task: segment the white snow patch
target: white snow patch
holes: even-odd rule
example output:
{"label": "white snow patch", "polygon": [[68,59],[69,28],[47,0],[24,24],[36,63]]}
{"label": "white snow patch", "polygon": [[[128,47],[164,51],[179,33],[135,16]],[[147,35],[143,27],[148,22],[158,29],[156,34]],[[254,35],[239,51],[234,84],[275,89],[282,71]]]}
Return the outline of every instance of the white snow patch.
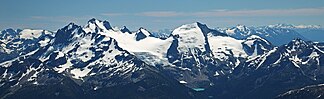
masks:
{"label": "white snow patch", "polygon": [[297,63],[298,63],[302,62],[302,59],[298,58],[296,54],[295,56],[293,56],[290,58],[289,59]]}
{"label": "white snow patch", "polygon": [[257,45],[255,45],[254,51],[252,55],[249,57],[256,57],[257,55]]}
{"label": "white snow patch", "polygon": [[115,32],[117,31],[108,30],[101,34],[112,38],[116,40],[117,41],[119,46],[124,49],[132,53],[139,52],[147,52],[159,57],[160,58],[165,58],[165,54],[166,54],[168,49],[171,44],[173,39],[171,38],[164,40],[157,38],[152,37],[148,37],[139,41],[137,41],[134,39],[135,35],[135,33],[131,34],[125,33],[123,33],[119,31]]}
{"label": "white snow patch", "polygon": [[8,76],[7,71],[8,71],[7,68],[3,74],[2,73],[2,78],[6,78],[7,74]]}
{"label": "white snow patch", "polygon": [[313,47],[319,51],[324,54],[324,51],[321,50],[316,46]]}
{"label": "white snow patch", "polygon": [[[256,40],[262,40],[262,41],[267,43],[269,45],[271,44],[266,40],[260,37],[261,36],[254,35],[250,35],[252,36],[247,37],[247,39],[245,40],[254,42]],[[253,43],[252,42],[252,44],[253,44]]]}
{"label": "white snow patch", "polygon": [[244,41],[242,40],[238,40],[231,37],[215,36],[210,36],[209,34],[208,38],[211,49],[216,58],[217,58],[221,59],[225,57],[225,55],[222,55],[223,53],[230,54],[230,53],[229,49],[230,50],[232,51],[235,57],[246,57],[247,55],[243,49],[243,47],[241,43]]}
{"label": "white snow patch", "polygon": [[147,36],[152,35],[145,29],[141,28],[138,32],[142,32],[143,34]]}
{"label": "white snow patch", "polygon": [[89,69],[87,67],[80,69],[81,68],[76,68],[70,71],[71,75],[72,74],[74,75],[72,77],[76,79],[81,79],[87,75],[91,70],[92,69]]}
{"label": "white snow patch", "polygon": [[47,45],[50,41],[51,40],[47,38],[43,39],[45,40],[39,41],[41,47],[43,47]]}
{"label": "white snow patch", "polygon": [[300,67],[296,62],[292,61],[292,63],[293,63],[295,67],[300,68]]}
{"label": "white snow patch", "polygon": [[182,80],[180,81],[179,82],[179,83],[184,84],[188,83],[187,82]]}
{"label": "white snow patch", "polygon": [[103,24],[104,23],[98,20],[95,20],[95,22],[99,28],[103,29],[107,29],[106,28]]}
{"label": "white snow patch", "polygon": [[96,86],[96,87],[93,88],[93,90],[96,90],[100,88]]}
{"label": "white snow patch", "polygon": [[314,51],[315,52],[313,52],[308,56],[311,57],[319,57],[319,54],[318,53]]}
{"label": "white snow patch", "polygon": [[41,33],[45,30],[35,30],[29,29],[25,29],[23,30],[18,34],[20,34],[20,38],[29,39],[38,38],[43,34]]}
{"label": "white snow patch", "polygon": [[235,69],[240,63],[240,60],[238,59],[236,59],[235,65]]}
{"label": "white snow patch", "polygon": [[31,84],[38,85],[40,84],[36,81]]}
{"label": "white snow patch", "polygon": [[249,41],[245,41],[244,43],[251,48],[254,43],[254,41],[252,40],[247,40]]}
{"label": "white snow patch", "polygon": [[94,41],[91,41],[91,36],[87,36],[83,39],[80,39],[79,42],[80,47],[79,47],[75,53],[76,53],[76,57],[74,58],[77,58],[83,61],[83,62],[87,62],[88,61],[93,57],[94,57],[94,52],[93,52],[90,50],[88,50],[92,47],[91,43]]}
{"label": "white snow patch", "polygon": [[228,29],[224,31],[226,32],[224,33],[227,33],[229,35],[234,35],[235,33],[235,29]]}
{"label": "white snow patch", "polygon": [[220,74],[216,71],[214,75],[215,76],[219,76]]}
{"label": "white snow patch", "polygon": [[261,59],[262,59],[258,66],[255,68],[258,69],[263,63],[264,61],[265,63],[265,59],[266,60],[268,56],[277,51],[278,48],[276,46],[274,49],[269,51],[267,54],[263,55]]}
{"label": "white snow patch", "polygon": [[55,58],[55,60],[60,59],[58,58],[64,57],[64,53],[60,52],[58,52],[58,54]]}
{"label": "white snow patch", "polygon": [[68,59],[66,64],[59,65],[59,66],[54,68],[54,70],[58,72],[59,73],[61,73],[72,66],[73,65],[70,61],[69,59]]}
{"label": "white snow patch", "polygon": [[37,74],[43,70],[43,69],[39,71],[38,71],[35,69],[34,68],[35,73],[26,81],[35,81],[36,83],[35,79],[37,78]]}

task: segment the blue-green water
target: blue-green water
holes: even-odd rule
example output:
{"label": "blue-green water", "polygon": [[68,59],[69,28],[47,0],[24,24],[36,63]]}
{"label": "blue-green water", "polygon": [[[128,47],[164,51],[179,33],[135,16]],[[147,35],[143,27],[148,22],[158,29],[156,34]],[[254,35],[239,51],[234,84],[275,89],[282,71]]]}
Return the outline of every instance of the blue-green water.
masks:
{"label": "blue-green water", "polygon": [[193,90],[198,91],[204,91],[206,89],[202,88],[193,88]]}

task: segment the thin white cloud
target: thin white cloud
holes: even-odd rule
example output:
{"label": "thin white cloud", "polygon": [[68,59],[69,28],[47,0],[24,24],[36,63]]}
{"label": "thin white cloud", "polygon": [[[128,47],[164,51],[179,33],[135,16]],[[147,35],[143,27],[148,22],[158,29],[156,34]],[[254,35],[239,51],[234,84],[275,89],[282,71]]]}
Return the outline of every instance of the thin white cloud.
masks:
{"label": "thin white cloud", "polygon": [[42,16],[31,16],[32,19],[46,19],[48,17]]}
{"label": "thin white cloud", "polygon": [[127,14],[124,13],[103,13],[100,15],[107,16],[122,16]]}
{"label": "thin white cloud", "polygon": [[70,16],[32,16],[29,18],[37,20],[44,20],[54,22],[62,22],[66,23],[67,22],[73,22],[78,23],[83,21],[88,20],[91,18],[94,18],[91,16],[80,16],[76,17]]}
{"label": "thin white cloud", "polygon": [[157,17],[169,17],[180,16],[184,15],[184,13],[172,11],[152,11],[150,12],[145,12],[139,13],[136,15],[142,16]]}
{"label": "thin white cloud", "polygon": [[220,9],[216,9],[207,11],[193,12],[185,12],[167,11],[154,11],[138,13],[137,15],[152,17],[169,17],[186,16],[205,17],[228,17],[247,16],[307,16],[320,15],[324,15],[324,7],[320,7],[322,8],[308,8],[288,9],[261,9],[253,10],[255,9],[250,10],[246,9],[247,10],[234,10]]}
{"label": "thin white cloud", "polygon": [[253,10],[226,10],[220,11],[214,10],[214,11],[196,12],[191,15],[197,16],[208,17],[214,17],[231,16],[305,16],[320,15],[324,15],[324,7],[322,8],[309,8],[291,9],[271,9]]}

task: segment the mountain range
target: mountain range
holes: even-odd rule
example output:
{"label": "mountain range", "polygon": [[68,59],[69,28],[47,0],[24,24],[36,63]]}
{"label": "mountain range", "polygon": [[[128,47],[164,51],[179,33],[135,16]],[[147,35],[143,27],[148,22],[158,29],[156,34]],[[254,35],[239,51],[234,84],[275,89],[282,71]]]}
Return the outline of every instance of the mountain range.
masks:
{"label": "mountain range", "polygon": [[[259,36],[268,40],[273,44],[277,46],[281,45],[286,44],[292,40],[298,38],[300,38],[304,40],[308,40],[316,42],[323,42],[324,39],[322,38],[324,35],[324,28],[318,25],[301,25],[283,24],[279,24],[263,26],[250,26],[242,25],[238,25],[234,27],[224,28],[219,27],[215,29],[232,37],[239,39],[243,39],[249,37],[247,36],[255,35]],[[169,36],[172,32],[172,29],[164,29],[153,32],[155,36],[161,38],[165,38]]]}
{"label": "mountain range", "polygon": [[[116,27],[112,27],[108,21],[104,21],[92,18],[88,21],[86,25],[81,26],[74,23],[70,23],[62,28],[55,31],[25,29],[21,30],[7,29],[2,31],[0,35],[0,74],[2,74],[0,81],[0,97],[5,99],[18,98],[51,98],[55,99],[60,98],[110,98],[114,99],[127,98],[156,98],[160,99],[171,98],[192,98],[196,99],[221,98],[272,98],[289,97],[288,91],[311,85],[317,85],[323,83],[324,43],[310,41],[293,30],[285,28],[279,28],[275,26],[268,26],[260,28],[251,28],[241,25],[228,29],[211,29],[207,25],[197,22],[183,25],[173,30],[170,34],[166,35],[168,30],[162,31],[166,33],[153,33],[142,27],[135,31],[131,31],[125,26],[121,28]],[[299,96],[307,96],[309,93],[304,93]],[[324,93],[321,89],[318,93]]]}

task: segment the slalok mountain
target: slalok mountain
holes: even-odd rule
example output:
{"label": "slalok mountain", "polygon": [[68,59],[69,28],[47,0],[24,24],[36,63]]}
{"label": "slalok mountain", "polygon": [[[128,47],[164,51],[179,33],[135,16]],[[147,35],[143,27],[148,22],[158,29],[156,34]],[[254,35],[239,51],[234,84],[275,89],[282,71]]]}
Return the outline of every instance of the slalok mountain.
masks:
{"label": "slalok mountain", "polygon": [[297,38],[281,46],[275,46],[267,40],[256,35],[252,35],[239,39],[235,38],[230,35],[209,28],[205,25],[199,22],[183,25],[173,30],[170,36],[161,38],[155,36],[144,28],[141,28],[136,31],[132,32],[125,27],[121,28],[112,27],[108,21],[103,21],[95,19],[90,19],[86,25],[82,26],[71,23],[55,32],[43,30],[35,30],[27,29],[19,30],[7,29],[2,31],[0,35],[0,74],[2,74],[0,81],[0,97],[5,99],[18,98],[36,98],[40,99],[47,98],[87,98],[107,98],[112,99],[119,98],[160,98],[160,99],[171,98],[273,98],[277,97],[290,90],[323,83],[324,79],[323,63],[324,43],[305,41],[303,39]]}

